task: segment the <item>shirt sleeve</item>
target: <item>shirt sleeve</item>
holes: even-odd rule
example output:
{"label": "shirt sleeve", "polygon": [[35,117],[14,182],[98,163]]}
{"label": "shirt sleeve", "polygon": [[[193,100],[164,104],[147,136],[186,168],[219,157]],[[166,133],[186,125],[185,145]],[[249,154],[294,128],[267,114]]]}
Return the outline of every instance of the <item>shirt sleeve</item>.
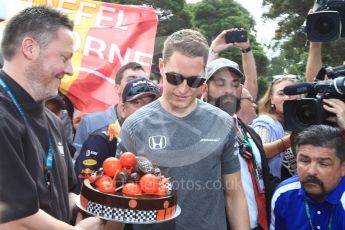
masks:
{"label": "shirt sleeve", "polygon": [[273,196],[271,204],[271,217],[270,230],[276,230],[274,229],[281,230],[285,230],[286,228],[286,227],[283,216],[285,216],[282,214],[284,207],[284,205],[280,202],[282,202],[280,198],[279,200],[279,196],[276,200],[274,197],[275,197],[273,193]]}
{"label": "shirt sleeve", "polygon": [[226,141],[223,153],[222,154],[222,163],[221,161],[222,167],[222,175],[227,174],[231,174],[236,172],[240,170],[240,165],[238,155],[239,151],[238,146],[238,142],[237,144],[235,129],[231,128]]}
{"label": "shirt sleeve", "polygon": [[5,206],[3,211],[0,216],[0,222],[6,222],[32,215],[39,210],[39,206],[38,194],[35,182],[25,166],[26,159],[25,152],[25,128],[20,128],[21,124],[14,124],[9,119],[14,116],[10,116],[8,117],[0,117],[0,147],[1,145],[0,154],[0,203]]}
{"label": "shirt sleeve", "polygon": [[254,129],[259,136],[260,136],[262,141],[265,145],[265,143],[270,143],[270,134],[269,129],[263,126],[256,126]]}

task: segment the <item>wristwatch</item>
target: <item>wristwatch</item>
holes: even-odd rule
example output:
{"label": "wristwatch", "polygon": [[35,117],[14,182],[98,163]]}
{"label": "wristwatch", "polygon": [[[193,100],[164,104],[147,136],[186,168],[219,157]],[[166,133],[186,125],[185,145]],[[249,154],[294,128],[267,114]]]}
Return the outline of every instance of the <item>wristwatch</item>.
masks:
{"label": "wristwatch", "polygon": [[242,53],[247,53],[251,51],[252,50],[251,46],[246,47],[248,48],[242,49],[241,48]]}

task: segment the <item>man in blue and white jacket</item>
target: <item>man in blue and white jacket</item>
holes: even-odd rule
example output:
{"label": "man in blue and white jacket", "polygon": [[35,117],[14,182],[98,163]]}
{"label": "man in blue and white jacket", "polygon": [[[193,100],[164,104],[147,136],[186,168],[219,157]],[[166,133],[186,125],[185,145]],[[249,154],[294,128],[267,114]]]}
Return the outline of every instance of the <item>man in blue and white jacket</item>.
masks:
{"label": "man in blue and white jacket", "polygon": [[270,229],[297,229],[301,230],[320,229],[324,229],[341,230],[345,229],[345,147],[344,143],[345,139],[344,131],[330,126],[322,125],[318,125],[309,127],[299,134],[296,140],[297,162],[297,176],[288,179],[282,182],[277,188],[272,199],[272,212]]}

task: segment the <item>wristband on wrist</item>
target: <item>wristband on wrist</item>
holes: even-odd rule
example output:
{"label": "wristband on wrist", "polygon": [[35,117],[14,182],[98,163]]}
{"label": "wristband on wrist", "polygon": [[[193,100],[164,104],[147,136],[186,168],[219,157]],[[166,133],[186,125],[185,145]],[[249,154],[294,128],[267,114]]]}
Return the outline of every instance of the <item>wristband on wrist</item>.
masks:
{"label": "wristband on wrist", "polygon": [[248,47],[244,49],[241,49],[242,53],[247,53],[251,51],[252,50],[251,46]]}
{"label": "wristband on wrist", "polygon": [[210,46],[209,51],[209,55],[218,55],[218,52],[214,51]]}

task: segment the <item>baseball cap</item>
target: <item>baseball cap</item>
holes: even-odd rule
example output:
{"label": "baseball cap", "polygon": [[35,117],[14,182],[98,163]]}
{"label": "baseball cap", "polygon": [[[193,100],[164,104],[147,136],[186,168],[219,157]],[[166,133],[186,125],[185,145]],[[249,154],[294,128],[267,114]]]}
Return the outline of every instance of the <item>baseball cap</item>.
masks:
{"label": "baseball cap", "polygon": [[227,68],[236,73],[241,79],[242,80],[244,80],[244,75],[239,69],[239,67],[237,63],[225,58],[219,58],[215,60],[214,60],[207,64],[206,71],[206,82],[219,70],[225,68]]}
{"label": "baseball cap", "polygon": [[161,94],[157,85],[144,77],[140,77],[140,78],[135,79],[128,82],[124,88],[122,98],[123,102],[128,102],[146,96],[153,96],[156,100]]}

